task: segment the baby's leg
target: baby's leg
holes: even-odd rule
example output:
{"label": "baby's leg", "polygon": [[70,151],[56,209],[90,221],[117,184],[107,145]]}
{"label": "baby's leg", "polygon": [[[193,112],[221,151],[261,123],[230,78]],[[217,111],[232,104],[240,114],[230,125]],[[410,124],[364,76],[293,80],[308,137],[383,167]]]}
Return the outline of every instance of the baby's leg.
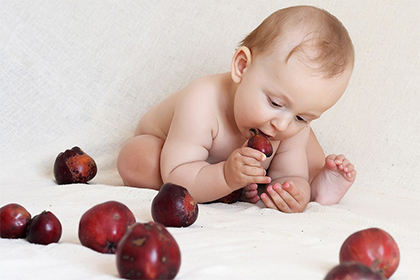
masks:
{"label": "baby's leg", "polygon": [[330,155],[326,157],[312,130],[308,143],[307,152],[311,190],[311,201],[315,201],[324,205],[329,205],[338,203],[342,198],[354,182],[356,177],[356,171],[350,161],[342,155]]}
{"label": "baby's leg", "polygon": [[117,161],[117,165],[118,171],[125,185],[136,187],[156,189],[160,189],[163,183],[161,178],[160,169],[160,158],[161,152],[164,142],[162,139],[151,135],[138,135],[131,139],[124,145],[119,154]]}

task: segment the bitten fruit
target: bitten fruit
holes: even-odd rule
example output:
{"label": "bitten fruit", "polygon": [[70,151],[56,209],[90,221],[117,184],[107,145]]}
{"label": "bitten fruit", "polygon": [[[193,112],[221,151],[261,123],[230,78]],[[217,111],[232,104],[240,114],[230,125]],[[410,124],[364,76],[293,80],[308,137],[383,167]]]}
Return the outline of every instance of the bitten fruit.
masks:
{"label": "bitten fruit", "polygon": [[273,148],[270,141],[263,135],[259,133],[259,131],[255,129],[252,129],[255,135],[251,137],[248,141],[248,147],[250,147],[254,149],[256,149],[263,153],[268,157],[270,157],[273,153]]}
{"label": "bitten fruit", "polygon": [[54,176],[58,184],[85,183],[89,181],[94,178],[97,172],[97,166],[93,158],[88,155],[82,150],[76,146],[71,149],[59,154],[56,159],[54,165]]}

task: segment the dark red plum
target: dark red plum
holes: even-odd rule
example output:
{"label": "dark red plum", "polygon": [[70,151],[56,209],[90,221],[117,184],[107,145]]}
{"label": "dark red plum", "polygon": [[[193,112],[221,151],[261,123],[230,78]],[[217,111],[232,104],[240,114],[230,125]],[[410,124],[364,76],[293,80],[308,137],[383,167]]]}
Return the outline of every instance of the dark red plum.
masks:
{"label": "dark red plum", "polygon": [[38,215],[34,216],[29,222],[27,228],[27,240],[32,243],[46,245],[53,243],[57,243],[60,239],[62,234],[62,226],[59,220],[52,212],[48,211],[44,211]]}
{"label": "dark red plum", "polygon": [[230,204],[234,203],[240,200],[243,190],[243,188],[236,190],[229,194],[213,202],[218,202]]}
{"label": "dark red plum", "polygon": [[178,272],[181,264],[181,253],[178,245],[176,241],[163,225],[153,222],[147,223],[136,223],[129,229],[121,240],[116,252],[116,263],[119,274],[122,278],[131,279],[174,279]]}
{"label": "dark red plum", "polygon": [[86,211],[82,216],[79,223],[79,229],[78,234],[81,244],[98,252],[105,253],[114,254],[119,242],[131,225],[135,223],[135,217],[129,208],[125,205],[116,201],[108,201],[103,203],[102,203],[95,206]]}
{"label": "dark red plum", "polygon": [[323,280],[387,280],[384,276],[379,273],[372,271],[372,269],[360,263],[354,262],[343,263],[338,265],[331,270],[326,276]]}
{"label": "dark red plum", "polygon": [[199,210],[198,205],[194,198],[189,193],[187,189],[181,186],[171,183],[165,183],[154,198],[152,202],[151,209],[152,216],[154,221],[168,227],[186,227],[192,225],[197,219]]}
{"label": "dark red plum", "polygon": [[257,130],[253,129],[252,131],[256,134],[248,140],[248,147],[250,147],[254,149],[256,149],[263,153],[268,157],[270,157],[273,153],[273,148],[268,138],[258,132]]}
{"label": "dark red plum", "polygon": [[10,203],[0,208],[0,234],[1,238],[26,238],[26,231],[27,225],[31,218],[31,214],[22,206],[16,203]]}
{"label": "dark red plum", "polygon": [[95,160],[78,147],[76,146],[71,149],[59,154],[56,159],[54,165],[54,176],[58,184],[86,183],[87,182],[94,178],[97,172],[97,166]]}
{"label": "dark red plum", "polygon": [[342,244],[339,255],[340,263],[352,261],[359,262],[369,267],[374,271],[383,274],[386,278],[390,278],[396,270],[399,264],[400,258],[400,252],[397,244],[390,234],[379,228],[369,228],[354,233],[347,238]]}

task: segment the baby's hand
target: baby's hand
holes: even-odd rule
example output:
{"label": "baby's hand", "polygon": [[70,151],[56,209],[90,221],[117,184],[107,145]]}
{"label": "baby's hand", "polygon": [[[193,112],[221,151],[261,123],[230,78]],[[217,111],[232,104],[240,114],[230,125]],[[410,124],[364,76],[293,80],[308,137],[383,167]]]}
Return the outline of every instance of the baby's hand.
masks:
{"label": "baby's hand", "polygon": [[225,163],[224,170],[225,179],[228,186],[234,190],[238,189],[252,183],[261,184],[267,184],[271,182],[271,178],[267,176],[265,169],[261,166],[261,162],[267,158],[263,153],[251,148],[247,147],[243,147],[234,151],[229,157]]}
{"label": "baby's hand", "polygon": [[267,193],[262,193],[260,197],[267,207],[273,209],[277,209],[283,212],[287,213],[291,213],[302,212],[306,207],[308,203],[308,200],[305,195],[300,189],[296,187],[292,181],[286,181],[283,185],[276,183],[267,187],[266,190]]}

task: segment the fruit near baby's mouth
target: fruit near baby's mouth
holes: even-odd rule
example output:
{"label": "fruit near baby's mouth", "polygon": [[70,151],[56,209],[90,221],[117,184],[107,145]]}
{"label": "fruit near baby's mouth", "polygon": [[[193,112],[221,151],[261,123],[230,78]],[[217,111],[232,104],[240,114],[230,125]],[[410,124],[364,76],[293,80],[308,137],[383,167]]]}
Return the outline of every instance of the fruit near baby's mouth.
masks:
{"label": "fruit near baby's mouth", "polygon": [[248,141],[248,147],[250,147],[254,149],[256,149],[263,153],[268,157],[270,157],[273,153],[273,148],[270,141],[269,140],[266,136],[262,135],[260,131],[255,129],[251,129],[251,130],[255,135],[251,137]]}

